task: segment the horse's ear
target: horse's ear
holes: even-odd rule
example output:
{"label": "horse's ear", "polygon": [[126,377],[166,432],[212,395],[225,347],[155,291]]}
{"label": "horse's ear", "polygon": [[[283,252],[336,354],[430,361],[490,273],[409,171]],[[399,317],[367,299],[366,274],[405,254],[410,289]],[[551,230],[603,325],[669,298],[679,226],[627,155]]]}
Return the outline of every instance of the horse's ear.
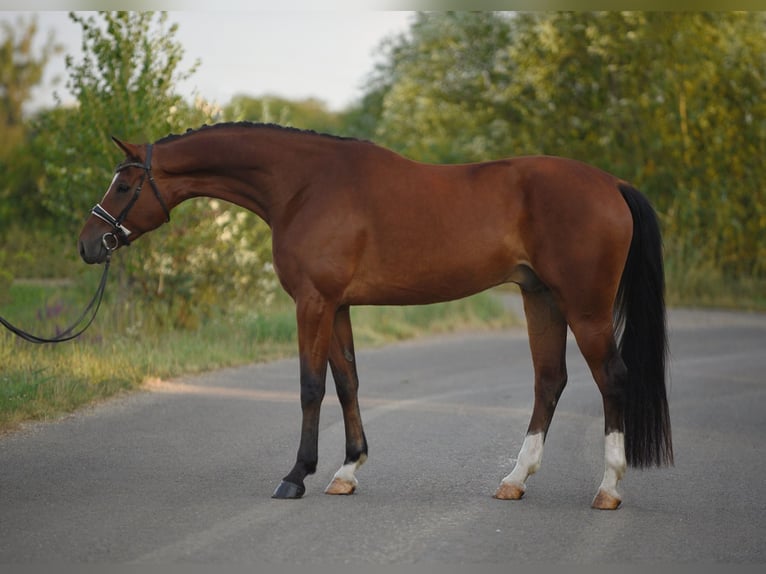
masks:
{"label": "horse's ear", "polygon": [[133,158],[139,158],[138,151],[138,146],[120,141],[119,139],[114,136],[111,137],[113,141],[119,148],[123,150],[128,157]]}

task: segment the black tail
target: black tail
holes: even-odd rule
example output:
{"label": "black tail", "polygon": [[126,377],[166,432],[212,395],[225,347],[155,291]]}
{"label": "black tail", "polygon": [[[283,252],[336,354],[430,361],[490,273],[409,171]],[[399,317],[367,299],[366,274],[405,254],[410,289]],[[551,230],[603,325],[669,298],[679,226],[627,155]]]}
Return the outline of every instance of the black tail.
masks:
{"label": "black tail", "polygon": [[656,213],[646,198],[635,189],[622,183],[619,188],[632,213],[634,224],[632,241],[618,291],[615,309],[616,325],[622,333],[618,349],[627,368],[624,417],[626,457],[629,465],[635,467],[661,466],[674,463],[669,413],[666,392],[666,371],[667,343],[665,301],[665,286],[661,235]]}

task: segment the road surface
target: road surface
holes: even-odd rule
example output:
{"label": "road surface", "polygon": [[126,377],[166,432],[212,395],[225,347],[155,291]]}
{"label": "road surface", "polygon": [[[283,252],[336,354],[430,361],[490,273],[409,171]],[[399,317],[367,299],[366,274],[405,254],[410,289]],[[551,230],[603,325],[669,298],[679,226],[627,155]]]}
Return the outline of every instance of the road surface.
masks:
{"label": "road surface", "polygon": [[359,470],[360,489],[351,497],[332,497],[321,493],[343,459],[343,426],[334,393],[328,391],[322,415],[319,471],[307,480],[307,494],[299,501],[271,500],[271,492],[295,460],[300,419],[296,360],[287,360],[156,383],[146,391],[113,400],[52,423],[33,424],[0,439],[0,563],[123,563],[454,564],[711,562],[765,562],[766,553],[766,315],[678,310],[671,313],[671,409],[677,465],[668,469],[630,470],[621,484],[624,505],[615,512],[593,511],[589,506],[603,472],[603,427],[600,396],[571,340],[568,353],[570,379],[551,427],[541,470],[531,478],[523,501],[497,501],[491,496],[517,454],[531,412],[532,377],[527,340],[523,330],[432,338],[359,352],[361,400],[371,459]]}

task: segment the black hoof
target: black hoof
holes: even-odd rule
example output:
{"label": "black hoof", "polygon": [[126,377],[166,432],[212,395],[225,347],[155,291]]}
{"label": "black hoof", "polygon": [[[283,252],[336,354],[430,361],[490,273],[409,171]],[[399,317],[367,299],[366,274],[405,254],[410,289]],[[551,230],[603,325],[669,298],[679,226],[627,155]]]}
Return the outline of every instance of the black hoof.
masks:
{"label": "black hoof", "polygon": [[274,492],[271,498],[280,499],[298,499],[302,497],[305,492],[305,486],[302,484],[299,485],[282,480]]}

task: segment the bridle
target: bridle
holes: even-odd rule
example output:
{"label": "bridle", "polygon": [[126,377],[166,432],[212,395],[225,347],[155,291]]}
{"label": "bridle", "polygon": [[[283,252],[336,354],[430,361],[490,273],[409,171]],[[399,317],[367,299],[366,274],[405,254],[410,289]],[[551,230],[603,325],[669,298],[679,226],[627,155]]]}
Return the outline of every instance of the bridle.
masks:
{"label": "bridle", "polygon": [[[102,235],[102,244],[107,251],[103,274],[95,294],[86,308],[74,324],[65,330],[50,338],[34,335],[15,326],[0,316],[0,323],[18,336],[32,343],[59,343],[79,337],[93,322],[100,307],[106,285],[112,252],[116,250],[120,244],[129,245],[131,231],[122,224],[139,197],[144,183],[147,177],[154,193],[165,213],[166,221],[170,222],[170,213],[166,203],[159,191],[151,171],[151,163],[153,144],[147,144],[145,163],[133,162],[122,163],[116,170],[116,174],[130,167],[136,167],[143,168],[144,172],[130,200],[117,217],[113,216],[99,203],[92,208],[91,213],[111,226],[112,230]],[[90,315],[83,327],[76,330],[77,326],[81,324]]]}
{"label": "bridle", "polygon": [[[166,221],[170,221],[170,213],[166,203],[159,192],[151,171],[151,163],[153,144],[148,144],[145,163],[129,162],[118,166],[116,174],[130,167],[138,167],[143,169],[144,173],[135,190],[132,198],[118,216],[114,217],[98,203],[92,208],[91,213],[106,222],[112,227],[112,231],[105,233],[102,237],[102,244],[107,251],[103,273],[95,294],[86,308],[73,325],[51,338],[38,336],[25,331],[15,326],[0,316],[0,323],[18,336],[32,343],[59,343],[77,338],[92,324],[98,312],[105,291],[112,252],[116,250],[120,244],[129,245],[131,231],[122,224],[139,197],[143,184],[147,177],[154,193],[166,215]],[[76,328],[88,318],[83,327]]]}
{"label": "bridle", "polygon": [[138,199],[147,176],[151,187],[166,216],[166,222],[170,222],[170,212],[165,201],[159,191],[151,171],[151,163],[153,148],[153,144],[147,144],[146,149],[146,158],[144,163],[136,162],[130,162],[124,163],[117,167],[115,173],[119,173],[125,169],[132,167],[142,168],[144,172],[130,200],[117,217],[112,216],[99,202],[92,208],[91,213],[111,226],[113,230],[102,235],[102,244],[108,253],[116,250],[120,244],[129,245],[131,232],[123,223]]}

